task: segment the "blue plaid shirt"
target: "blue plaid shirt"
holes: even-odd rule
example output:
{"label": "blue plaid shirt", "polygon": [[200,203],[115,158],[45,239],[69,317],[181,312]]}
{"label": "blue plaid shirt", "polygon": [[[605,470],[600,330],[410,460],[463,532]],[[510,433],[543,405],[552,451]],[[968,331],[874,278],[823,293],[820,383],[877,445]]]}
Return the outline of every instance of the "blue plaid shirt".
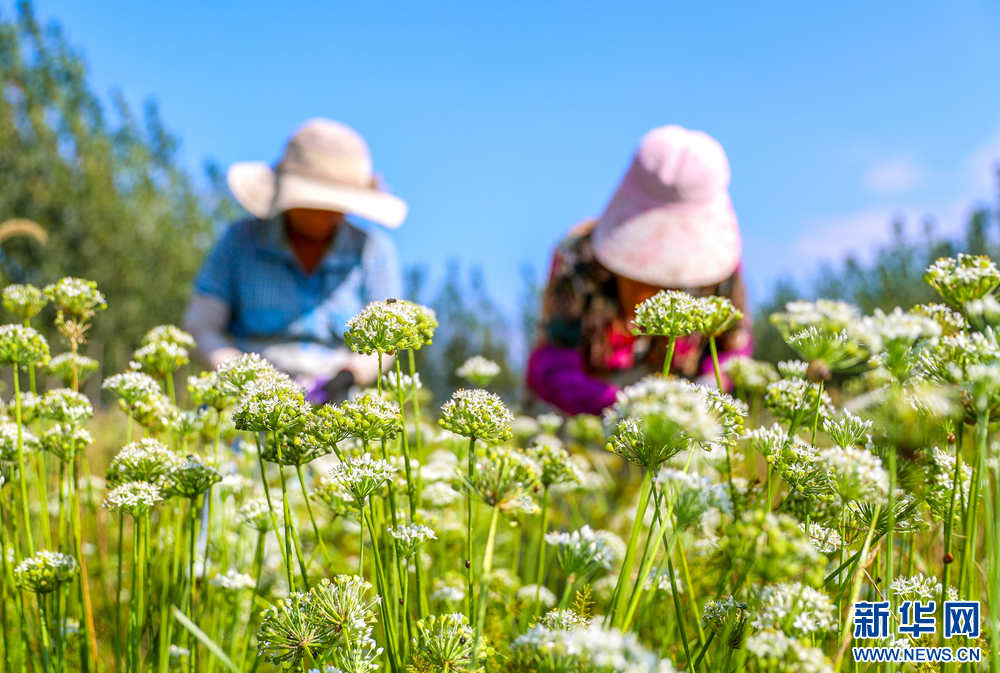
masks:
{"label": "blue plaid shirt", "polygon": [[369,302],[401,295],[400,267],[395,245],[383,231],[363,229],[344,220],[339,226],[329,249],[312,274],[307,274],[295,255],[280,217],[272,220],[253,219],[231,225],[208,256],[195,282],[195,291],[224,301],[232,309],[229,331],[237,347],[246,352],[258,352],[268,345],[278,343],[303,342],[335,347],[342,346],[346,321],[358,313]]}

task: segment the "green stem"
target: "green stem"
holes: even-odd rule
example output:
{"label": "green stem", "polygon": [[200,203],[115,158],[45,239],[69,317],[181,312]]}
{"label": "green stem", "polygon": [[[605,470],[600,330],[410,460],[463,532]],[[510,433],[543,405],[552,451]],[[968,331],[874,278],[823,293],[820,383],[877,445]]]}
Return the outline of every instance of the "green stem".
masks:
{"label": "green stem", "polygon": [[535,596],[533,604],[532,614],[537,614],[540,602],[540,591],[544,578],[546,555],[546,542],[545,538],[548,532],[549,518],[550,485],[546,484],[543,489],[541,517],[541,527],[539,533],[537,545],[537,563],[535,576],[536,590]]}
{"label": "green stem", "polygon": [[475,633],[472,656],[472,671],[477,670],[477,664],[482,631],[485,627],[485,620],[487,611],[489,594],[488,590],[491,573],[497,525],[499,517],[499,507],[493,506],[492,511],[490,525],[484,558],[477,618],[474,625]]}
{"label": "green stem", "polygon": [[670,374],[676,343],[676,335],[672,335],[668,337],[668,344],[667,353],[665,357],[663,369],[663,376],[667,378]]}
{"label": "green stem", "polygon": [[268,505],[269,513],[273,529],[279,541],[278,547],[281,553],[285,567],[288,584],[290,592],[294,592],[295,588],[293,572],[290,558],[281,542],[281,535],[277,518],[271,498],[267,482],[267,474],[266,465],[263,459],[258,431],[253,433],[255,440],[264,494]]}
{"label": "green stem", "polygon": [[473,501],[472,484],[475,459],[475,454],[474,450],[476,438],[472,437],[469,444],[467,467],[468,480],[467,489],[468,493],[467,502],[467,525],[466,556],[465,563],[467,567],[467,613],[472,620],[475,615],[475,601],[473,592],[474,576],[473,549],[473,534],[474,530],[473,519]]}
{"label": "green stem", "polygon": [[[847,606],[853,606],[860,595],[863,575],[860,571],[860,562],[867,554],[873,540],[876,524],[879,517],[881,505],[876,503],[871,523],[853,572],[851,595]],[[853,617],[849,608],[849,615],[843,632],[847,634],[835,659],[834,668],[835,673],[839,673],[843,660],[844,655],[849,648],[851,638]]]}
{"label": "green stem", "polygon": [[307,490],[301,464],[297,465],[296,468],[306,506],[312,526],[321,550],[328,565],[332,568],[333,564],[332,558],[325,544],[322,533],[317,524],[310,501],[310,496]]}
{"label": "green stem", "polygon": [[28,556],[33,556],[35,552],[32,536],[27,483],[27,472],[25,464],[23,442],[23,434],[22,411],[18,367],[14,365],[13,378],[15,393],[15,407],[17,431],[17,455],[19,478],[22,500],[21,504],[24,523],[24,534],[28,549]]}
{"label": "green stem", "polygon": [[617,615],[618,605],[624,594],[625,588],[631,580],[631,575],[635,560],[639,537],[643,524],[644,517],[650,496],[653,476],[653,467],[645,468],[638,505],[626,554],[608,613],[605,619],[606,624],[610,619],[613,625]]}

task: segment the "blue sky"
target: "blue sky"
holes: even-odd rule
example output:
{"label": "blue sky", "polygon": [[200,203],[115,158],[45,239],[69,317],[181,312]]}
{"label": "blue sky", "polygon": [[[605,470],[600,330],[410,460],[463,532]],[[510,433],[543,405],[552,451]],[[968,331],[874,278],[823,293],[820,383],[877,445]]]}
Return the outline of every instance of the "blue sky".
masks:
{"label": "blue sky", "polygon": [[41,18],[58,20],[89,62],[92,83],[100,94],[119,87],[133,103],[156,98],[167,125],[182,138],[182,159],[197,172],[204,161],[275,160],[289,132],[306,117],[328,116],[355,126],[370,142],[378,171],[412,209],[408,223],[394,235],[405,263],[423,263],[439,273],[449,257],[484,267],[490,292],[512,307],[520,287],[518,266],[528,260],[544,275],[551,247],[572,224],[600,212],[645,130],[672,122],[707,131],[726,147],[733,169],[732,198],[743,229],[750,288],[759,296],[783,273],[807,278],[820,259],[837,259],[850,249],[863,253],[884,236],[891,213],[905,213],[913,223],[934,214],[942,230],[956,230],[971,204],[996,198],[990,167],[1000,156],[1000,12],[995,3],[973,1],[801,3],[641,2],[261,2],[36,0]]}

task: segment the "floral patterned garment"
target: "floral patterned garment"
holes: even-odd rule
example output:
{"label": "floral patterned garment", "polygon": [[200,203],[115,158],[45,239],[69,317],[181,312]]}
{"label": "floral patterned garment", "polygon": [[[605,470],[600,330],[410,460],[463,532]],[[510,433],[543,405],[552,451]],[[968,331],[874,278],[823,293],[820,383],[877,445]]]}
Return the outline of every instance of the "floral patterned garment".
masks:
{"label": "floral patterned garment", "polygon": [[[634,336],[625,321],[615,275],[598,262],[593,253],[591,235],[595,222],[589,221],[573,228],[555,251],[548,285],[543,301],[536,343],[529,359],[527,385],[543,400],[568,413],[595,413],[612,402],[614,390],[662,369],[667,339]],[[707,341],[700,333],[677,340],[672,368],[673,373],[690,378],[713,372]],[[752,336],[749,317],[744,319],[716,340],[721,362],[737,354],[749,355],[752,350]],[[697,288],[679,288],[695,296],[721,295],[730,298],[736,307],[745,312],[745,291],[741,271],[737,270],[731,277],[715,285]],[[583,390],[595,401],[580,399]],[[575,392],[560,390],[568,385],[576,388]]]}

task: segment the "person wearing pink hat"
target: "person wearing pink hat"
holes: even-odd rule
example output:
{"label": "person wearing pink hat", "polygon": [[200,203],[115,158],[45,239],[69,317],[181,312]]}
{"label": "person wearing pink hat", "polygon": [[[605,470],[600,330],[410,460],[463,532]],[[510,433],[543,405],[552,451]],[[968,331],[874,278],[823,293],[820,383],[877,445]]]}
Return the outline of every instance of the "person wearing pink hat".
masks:
{"label": "person wearing pink hat", "polygon": [[[601,217],[576,225],[555,249],[536,342],[528,359],[526,387],[540,399],[567,414],[598,413],[614,402],[619,388],[662,369],[666,350],[665,339],[633,336],[634,307],[663,289],[683,290],[695,296],[721,295],[729,298],[746,315],[739,226],[729,196],[730,167],[722,146],[708,134],[672,125],[655,128],[643,137],[630,165]],[[686,378],[711,380],[712,366],[705,337],[695,334],[677,341],[671,371]],[[752,353],[753,341],[748,317],[718,339],[720,361]]]}

